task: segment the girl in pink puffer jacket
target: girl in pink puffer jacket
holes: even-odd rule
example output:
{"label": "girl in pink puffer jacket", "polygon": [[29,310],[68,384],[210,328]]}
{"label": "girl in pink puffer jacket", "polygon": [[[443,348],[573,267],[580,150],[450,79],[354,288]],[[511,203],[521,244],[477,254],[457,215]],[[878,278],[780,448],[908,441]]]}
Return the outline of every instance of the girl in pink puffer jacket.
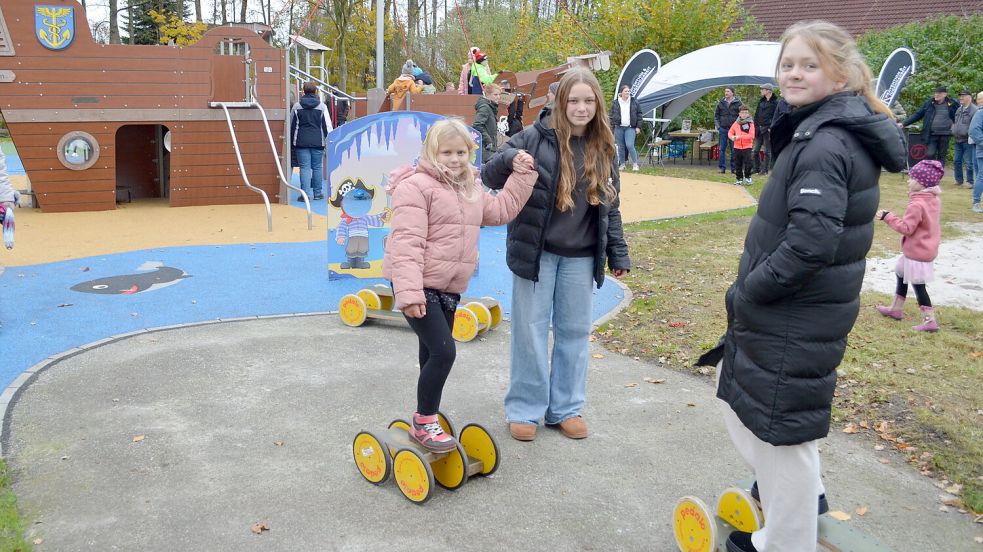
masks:
{"label": "girl in pink puffer jacket", "polygon": [[499,153],[512,157],[513,172],[497,197],[484,193],[477,179],[477,170],[469,163],[477,146],[466,126],[458,120],[447,119],[434,124],[428,132],[416,167],[400,167],[391,173],[387,192],[394,198],[391,231],[386,242],[382,274],[392,282],[396,305],[419,338],[420,373],[417,388],[417,411],[413,414],[410,435],[426,448],[436,452],[452,451],[457,444],[453,437],[443,432],[436,418],[442,391],[456,354],[452,331],[454,316],[462,292],[466,289],[477,263],[479,230],[482,225],[501,225],[515,218],[528,199],[538,176],[533,169],[533,159],[527,152],[512,149]]}

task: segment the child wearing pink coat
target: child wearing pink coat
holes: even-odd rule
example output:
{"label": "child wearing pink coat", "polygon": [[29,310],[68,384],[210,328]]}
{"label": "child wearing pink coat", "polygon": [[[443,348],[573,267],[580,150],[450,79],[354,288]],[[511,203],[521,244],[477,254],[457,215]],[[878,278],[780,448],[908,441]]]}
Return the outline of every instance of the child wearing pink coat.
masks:
{"label": "child wearing pink coat", "polygon": [[903,308],[909,283],[913,285],[923,319],[922,323],[913,327],[915,331],[935,332],[939,330],[932,304],[925,285],[934,279],[933,262],[937,255],[941,237],[940,211],[941,207],[939,183],[944,175],[943,165],[937,160],[923,160],[910,169],[908,182],[909,202],[902,218],[884,209],[877,212],[877,217],[903,236],[901,240],[902,254],[896,265],[897,286],[894,302],[890,307],[878,305],[877,310],[884,316],[898,320],[903,320]]}
{"label": "child wearing pink coat", "polygon": [[513,173],[497,196],[484,193],[470,159],[478,147],[466,126],[458,120],[448,119],[436,123],[428,130],[417,167],[400,167],[391,173],[387,192],[394,198],[391,231],[386,242],[382,274],[392,282],[396,305],[418,337],[420,372],[417,387],[417,408],[412,417],[410,435],[426,449],[437,452],[453,450],[457,445],[456,439],[442,431],[437,415],[443,388],[456,356],[452,330],[456,307],[477,265],[479,229],[483,225],[501,225],[513,219],[524,206],[538,177],[531,155],[523,151],[511,149],[499,153],[512,159]]}

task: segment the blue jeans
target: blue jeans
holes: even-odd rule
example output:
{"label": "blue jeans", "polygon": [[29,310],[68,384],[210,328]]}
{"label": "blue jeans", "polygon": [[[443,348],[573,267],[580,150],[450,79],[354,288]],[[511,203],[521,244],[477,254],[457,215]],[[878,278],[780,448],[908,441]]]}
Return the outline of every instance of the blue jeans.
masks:
{"label": "blue jeans", "polygon": [[973,203],[976,204],[980,203],[981,197],[981,193],[983,193],[983,169],[983,159],[983,155],[977,155],[976,158],[978,170],[976,172],[974,187],[972,191],[973,199]]}
{"label": "blue jeans", "polygon": [[965,160],[966,164],[965,171],[966,176],[965,183],[974,183],[974,161],[976,146],[973,144],[956,142],[955,146],[954,161],[954,173],[956,183],[961,185],[964,181],[963,176],[963,165]]}
{"label": "blue jeans", "polygon": [[[548,424],[556,424],[579,414],[585,402],[589,336],[591,331],[594,257],[563,257],[544,251],[540,259],[539,282],[534,282],[513,275],[511,335],[511,361],[510,384],[505,400],[506,419],[510,422],[538,424],[541,418]],[[551,319],[554,337],[551,359],[548,339]]]}
{"label": "blue jeans", "polygon": [[619,165],[625,165],[629,155],[633,164],[638,164],[638,154],[635,145],[636,132],[634,127],[615,126],[615,139],[618,150],[618,161]]}
{"label": "blue jeans", "polygon": [[322,162],[323,150],[316,148],[297,148],[296,151],[297,160],[300,168],[300,187],[310,195],[322,195]]}
{"label": "blue jeans", "polygon": [[[719,134],[719,141],[718,145],[719,151],[719,157],[718,166],[720,170],[727,170],[726,157],[727,148],[730,143],[728,136],[729,129],[718,128]],[[733,169],[733,156],[732,154],[731,165],[731,169]]]}

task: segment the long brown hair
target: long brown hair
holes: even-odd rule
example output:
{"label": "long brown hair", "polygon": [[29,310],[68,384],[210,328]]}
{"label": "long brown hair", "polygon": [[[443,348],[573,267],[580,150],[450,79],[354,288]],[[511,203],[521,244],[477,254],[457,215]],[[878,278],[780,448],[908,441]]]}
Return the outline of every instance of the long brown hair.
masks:
{"label": "long brown hair", "polygon": [[893,118],[890,108],[877,97],[872,85],[873,79],[871,71],[851,36],[839,26],[825,21],[800,21],[787,28],[781,39],[781,49],[776,67],[776,81],[780,66],[782,56],[789,41],[794,38],[799,38],[815,53],[826,76],[835,82],[845,82],[843,91],[852,91],[865,97],[872,109],[878,112],[884,113]]}
{"label": "long brown hair", "polygon": [[589,205],[610,204],[618,195],[611,182],[613,160],[616,152],[614,143],[613,132],[608,122],[607,111],[598,81],[588,69],[578,67],[570,70],[560,79],[551,116],[551,123],[555,131],[559,142],[560,168],[557,187],[556,206],[560,211],[566,211],[572,208],[574,204],[572,194],[577,181],[570,142],[572,127],[566,115],[566,107],[573,86],[582,83],[590,87],[595,97],[596,113],[585,129],[584,164],[584,178],[588,181],[587,198]]}

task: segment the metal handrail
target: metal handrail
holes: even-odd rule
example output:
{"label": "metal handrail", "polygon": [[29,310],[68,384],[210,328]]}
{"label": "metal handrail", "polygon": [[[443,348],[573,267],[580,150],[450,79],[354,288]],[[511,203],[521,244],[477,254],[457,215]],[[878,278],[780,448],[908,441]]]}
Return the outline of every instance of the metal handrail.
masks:
{"label": "metal handrail", "polygon": [[312,81],[326,88],[326,92],[334,98],[336,98],[340,96],[352,101],[367,101],[367,97],[359,97],[353,96],[343,91],[303,70],[296,66],[290,66],[290,72],[295,73],[294,78],[298,75],[305,77],[307,80]]}
{"label": "metal handrail", "polygon": [[268,232],[272,232],[272,212],[268,196],[265,191],[252,185],[249,181],[243,162],[231,116],[228,110],[228,106],[237,107],[246,107],[245,102],[236,102],[232,103],[222,102],[210,102],[209,107],[222,107],[232,136],[232,143],[244,182],[247,188],[261,194],[265,204],[268,224]]}
{"label": "metal handrail", "polygon": [[[285,176],[279,160],[276,155],[276,148],[266,114],[264,108],[255,100],[250,103],[259,109],[274,157],[276,161],[276,165],[281,182],[289,188],[299,192],[304,200],[307,213],[308,227],[309,231],[313,229],[312,220],[312,212],[308,196],[302,188],[293,186]],[[319,178],[324,175],[318,175]]]}

